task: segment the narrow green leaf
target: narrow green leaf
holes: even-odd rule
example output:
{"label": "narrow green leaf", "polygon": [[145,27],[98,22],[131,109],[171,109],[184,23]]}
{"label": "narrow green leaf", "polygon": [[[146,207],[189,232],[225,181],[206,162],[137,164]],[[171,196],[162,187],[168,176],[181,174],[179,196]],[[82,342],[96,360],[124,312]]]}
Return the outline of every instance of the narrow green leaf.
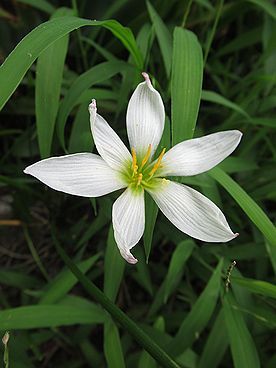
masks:
{"label": "narrow green leaf", "polygon": [[130,30],[114,20],[96,21],[74,17],[67,16],[60,19],[57,18],[41,24],[22,39],[16,47],[10,54],[0,68],[0,83],[1,87],[0,102],[0,111],[21,81],[28,69],[40,54],[43,51],[53,43],[70,32],[83,26],[101,26],[110,30],[124,45],[132,55],[137,67],[142,68],[143,62],[141,54],[137,46],[133,35]]}
{"label": "narrow green leaf", "polygon": [[101,290],[96,287],[76,266],[71,260],[65,252],[58,242],[56,237],[53,234],[53,239],[58,252],[61,257],[71,271],[78,279],[85,289],[95,300],[101,304],[106,311],[110,313],[113,318],[117,320],[126,331],[146,350],[162,365],[167,368],[180,368],[179,364],[174,361],[170,356],[145,333],[141,330],[139,326],[134,322],[123,312],[112,303]]}
{"label": "narrow green leaf", "polygon": [[29,5],[35,8],[43,11],[49,14],[51,14],[55,11],[55,7],[49,2],[45,0],[16,0],[19,2],[24,4]]}
{"label": "narrow green leaf", "polygon": [[170,261],[168,272],[166,276],[165,283],[164,302],[166,303],[169,296],[182,277],[184,270],[184,266],[187,260],[191,255],[195,245],[193,241],[189,239],[182,242],[178,244],[178,245],[174,251],[172,257]]}
{"label": "narrow green leaf", "polygon": [[206,287],[202,293],[193,306],[191,310],[187,316],[182,323],[176,335],[170,344],[168,348],[172,355],[176,356],[180,354],[193,344],[193,343],[202,331],[206,326],[212,315],[217,302],[218,297],[220,289],[221,277],[221,273],[223,262],[222,258],[213,273]]}
{"label": "narrow green leaf", "polygon": [[64,131],[67,118],[78,100],[79,96],[86,90],[95,84],[107,80],[116,74],[129,67],[131,67],[128,64],[122,61],[107,61],[109,62],[104,62],[93,67],[84,73],[79,76],[74,82],[66,94],[63,100],[60,105],[57,121],[57,133],[60,141],[64,149],[65,149]]}
{"label": "narrow green leaf", "polygon": [[257,204],[237,183],[229,176],[222,170],[218,167],[215,167],[207,173],[221,184],[229,193],[235,200],[248,216],[251,220],[259,229],[271,244],[272,246],[276,246],[276,230],[274,226],[267,216],[263,211]]}
{"label": "narrow green leaf", "polygon": [[[73,287],[77,282],[76,278],[68,269],[64,269],[64,270],[60,272],[54,280],[48,284],[47,290],[44,292],[38,304],[53,304],[65,296]],[[78,263],[78,266],[83,273],[86,273],[100,257],[99,253],[88,259]]]}
{"label": "narrow green leaf", "polygon": [[172,60],[172,52],[173,54],[172,45],[172,37],[165,24],[156,11],[149,1],[147,1],[147,8],[156,33],[157,38],[163,59],[166,71],[166,74],[168,78],[170,75]]}
{"label": "narrow green leaf", "polygon": [[104,277],[104,292],[107,297],[113,302],[115,301],[117,296],[120,285],[123,277],[125,266],[125,261],[120,254],[116,243],[114,239],[113,230],[112,225],[109,230],[108,238],[107,243],[107,247],[105,253],[104,270],[105,268]]}
{"label": "narrow green leaf", "polygon": [[150,253],[152,244],[153,233],[157,217],[158,212],[158,208],[151,196],[146,193],[145,198],[145,218],[146,218],[144,235],[143,236],[144,246],[146,258],[146,263],[148,263]]}
{"label": "narrow green leaf", "polygon": [[254,293],[260,294],[266,296],[274,298],[276,298],[276,286],[270,283],[265,281],[257,280],[246,278],[232,277],[231,279],[233,283],[237,284],[244,287]]}
{"label": "narrow green leaf", "polygon": [[0,321],[1,329],[22,329],[41,328],[62,326],[78,324],[90,324],[103,323],[106,319],[106,314],[99,307],[92,303],[87,304],[87,302],[83,305],[79,304],[78,307],[69,305],[44,305],[26,306],[8,309],[4,310],[0,312]]}
{"label": "narrow green leaf", "polygon": [[210,367],[214,368],[218,367],[224,355],[226,350],[229,343],[224,319],[223,310],[221,309],[214,323],[211,331],[208,336],[208,338],[203,351],[200,357],[199,362],[197,368],[203,368]]}
{"label": "narrow green leaf", "polygon": [[104,324],[104,352],[107,363],[108,368],[119,368],[117,367],[124,368],[125,366],[124,357],[120,340],[120,337],[119,332],[117,327],[111,319]]}
{"label": "narrow green leaf", "polygon": [[202,98],[202,100],[211,102],[224,106],[237,112],[242,115],[248,119],[250,119],[250,117],[245,110],[244,111],[241,107],[234,103],[230,101],[224,97],[217,93],[212,91],[202,90],[201,100]]}
{"label": "narrow green leaf", "polygon": [[93,152],[94,143],[90,128],[89,116],[88,107],[88,103],[86,102],[80,106],[74,120],[69,142],[68,149],[69,153],[86,152]]}
{"label": "narrow green leaf", "polygon": [[[66,35],[56,41],[40,54],[37,60],[36,74],[35,93],[36,124],[37,128],[38,140],[41,158],[45,158],[50,156],[51,147],[55,123],[58,110],[63,73],[65,59],[68,46],[69,36]],[[62,17],[66,15],[72,15],[72,10],[64,8],[60,8],[53,14],[52,19]]]}
{"label": "narrow green leaf", "polygon": [[229,291],[223,299],[223,305],[224,317],[230,342],[230,345],[235,368],[259,368],[260,364],[258,354],[252,338],[248,330],[242,315],[236,308],[234,305],[236,301]]}
{"label": "narrow green leaf", "polygon": [[196,36],[191,32],[176,26],[174,31],[173,40],[172,78],[171,94],[172,100],[172,135],[173,145],[174,145],[186,139],[192,138],[194,133],[199,107],[201,94],[203,71],[203,63],[202,50]]}
{"label": "narrow green leaf", "polygon": [[272,1],[266,0],[247,0],[247,1],[252,3],[260,7],[261,8],[268,14],[273,18],[276,19],[276,8]]}

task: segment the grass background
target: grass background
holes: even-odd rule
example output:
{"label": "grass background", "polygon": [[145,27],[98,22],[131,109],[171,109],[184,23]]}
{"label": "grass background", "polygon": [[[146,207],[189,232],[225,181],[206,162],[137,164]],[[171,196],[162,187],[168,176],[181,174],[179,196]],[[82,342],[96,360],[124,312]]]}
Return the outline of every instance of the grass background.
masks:
{"label": "grass background", "polygon": [[[0,151],[0,255],[0,332],[11,331],[8,346],[10,367],[158,367],[263,367],[272,368],[276,366],[275,342],[275,306],[276,238],[274,225],[276,192],[275,188],[276,62],[276,9],[271,0],[236,1],[180,0],[143,2],[137,1],[69,1],[22,0],[0,2],[0,90]],[[244,134],[241,144],[234,154],[208,173],[181,179],[213,200],[225,213],[233,230],[241,235],[230,243],[215,245],[193,240],[178,231],[147,200],[147,224],[144,241],[133,251],[140,261],[136,266],[127,265],[118,254],[111,228],[111,206],[118,193],[94,200],[74,197],[53,191],[22,172],[25,167],[43,157],[95,150],[89,128],[87,105],[92,97],[97,98],[99,110],[126,142],[125,115],[128,98],[141,78],[140,73],[144,70],[149,72],[165,103],[167,118],[163,144],[167,147],[181,140],[227,129],[240,129]],[[93,281],[113,303],[101,300],[87,279]],[[132,326],[123,314],[120,318],[115,304],[137,323]],[[88,277],[73,276],[74,264]],[[231,279],[230,292],[225,292],[227,276]],[[234,260],[238,262],[229,276],[229,267]],[[72,258],[73,267],[63,250]]]}

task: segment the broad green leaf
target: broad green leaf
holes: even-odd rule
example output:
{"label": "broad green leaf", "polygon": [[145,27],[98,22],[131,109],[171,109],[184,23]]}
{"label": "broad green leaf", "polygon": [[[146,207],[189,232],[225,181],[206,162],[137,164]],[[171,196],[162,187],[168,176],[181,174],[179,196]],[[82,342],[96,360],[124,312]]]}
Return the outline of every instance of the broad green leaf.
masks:
{"label": "broad green leaf", "polygon": [[[46,291],[43,294],[38,304],[52,304],[56,302],[65,296],[73,287],[78,281],[74,275],[66,268],[58,274],[56,278],[51,282],[49,284]],[[100,257],[100,254],[97,254],[86,260],[79,262],[78,266],[82,272],[86,273]]]}
{"label": "broad green leaf", "polygon": [[233,283],[244,287],[254,293],[260,294],[266,296],[274,298],[276,298],[276,286],[268,282],[264,281],[245,278],[232,277],[232,279],[231,279]]}
{"label": "broad green leaf", "polygon": [[109,232],[107,242],[107,247],[105,251],[105,255],[104,268],[105,269],[104,276],[104,292],[107,297],[113,302],[115,301],[117,296],[118,292],[123,276],[126,262],[125,261],[120,254],[116,243],[114,239],[113,231],[113,227],[111,225]]}
{"label": "broad green leaf", "polygon": [[221,277],[221,273],[223,262],[222,258],[213,273],[207,285],[202,293],[196,301],[191,310],[187,316],[182,323],[176,335],[170,344],[168,348],[172,355],[175,356],[179,355],[192,345],[195,340],[206,326],[210,319],[212,315],[217,302],[218,297],[220,289]]}
{"label": "broad green leaf", "polygon": [[[46,158],[50,156],[53,135],[59,103],[62,80],[63,74],[64,64],[68,46],[69,36],[65,35],[53,43],[45,50],[40,54],[37,60],[35,90],[35,99],[36,121],[38,140],[41,158]],[[70,9],[60,8],[53,14],[52,19],[62,17],[68,15],[72,15],[72,11]]]}
{"label": "broad green leaf", "polygon": [[147,7],[151,20],[152,21],[157,38],[163,59],[166,71],[166,72],[167,77],[171,76],[170,75],[172,60],[172,52],[173,54],[172,45],[172,37],[165,24],[156,11],[149,1],[147,1]]}
{"label": "broad green leaf", "polygon": [[166,303],[169,296],[182,277],[184,270],[184,266],[187,260],[191,255],[195,245],[193,241],[189,239],[179,243],[173,253],[172,257],[170,261],[168,272],[166,276],[165,282],[164,301]]}
{"label": "broad green leaf", "polygon": [[32,6],[33,7],[43,11],[49,14],[51,14],[55,11],[55,7],[49,2],[45,0],[18,0],[18,2],[28,5]]}
{"label": "broad green leaf", "polygon": [[260,368],[260,363],[257,351],[252,337],[249,332],[242,315],[235,306],[235,300],[229,291],[223,299],[223,304],[224,318],[226,325],[233,359],[235,368]]}
{"label": "broad green leaf", "polygon": [[125,366],[124,357],[120,340],[120,337],[118,329],[114,322],[112,320],[108,320],[104,325],[104,352],[107,363],[108,368],[119,368],[117,367],[124,368]]}
{"label": "broad green leaf", "polygon": [[217,93],[212,91],[202,90],[201,100],[202,98],[202,100],[211,102],[224,106],[237,112],[247,118],[250,119],[250,118],[246,111],[244,110],[238,105],[237,104],[230,101],[224,97]]}
{"label": "broad green leaf", "polygon": [[215,167],[207,173],[221,184],[229,193],[235,200],[248,216],[251,220],[259,229],[271,244],[272,246],[276,246],[276,230],[274,226],[267,216],[263,211],[257,204],[237,183],[221,169],[217,167]]}
{"label": "broad green leaf", "polygon": [[173,36],[172,80],[171,90],[172,104],[172,144],[174,145],[186,139],[192,138],[194,133],[199,107],[201,95],[203,68],[202,50],[196,36],[191,32],[176,26]]}
{"label": "broad green leaf", "polygon": [[84,305],[79,303],[77,307],[70,305],[43,305],[25,306],[14,308],[4,310],[0,312],[0,323],[1,329],[7,330],[14,329],[18,330],[20,329],[43,328],[49,327],[66,326],[77,324],[94,324],[103,323],[107,317],[104,311],[94,304],[86,302]]}
{"label": "broad green leaf", "polygon": [[199,362],[197,368],[203,368],[210,367],[214,368],[218,367],[224,355],[226,350],[229,343],[224,319],[223,310],[220,310],[214,323],[211,331],[209,334],[202,353],[200,357]]}
{"label": "broad green leaf", "polygon": [[1,87],[0,104],[0,110],[1,110],[20,82],[29,68],[40,54],[43,51],[53,43],[70,32],[83,26],[101,26],[110,30],[124,45],[132,55],[137,67],[142,68],[143,63],[141,54],[137,47],[133,34],[130,30],[114,20],[96,21],[75,17],[67,16],[60,19],[58,18],[41,24],[22,39],[0,67],[0,83]]}
{"label": "broad green leaf", "polygon": [[63,100],[60,105],[57,121],[57,132],[60,142],[65,150],[64,132],[66,121],[71,111],[77,102],[79,97],[82,93],[93,85],[101,82],[110,78],[116,74],[129,67],[131,67],[128,64],[122,61],[108,61],[97,65],[79,76],[74,82],[66,94]]}

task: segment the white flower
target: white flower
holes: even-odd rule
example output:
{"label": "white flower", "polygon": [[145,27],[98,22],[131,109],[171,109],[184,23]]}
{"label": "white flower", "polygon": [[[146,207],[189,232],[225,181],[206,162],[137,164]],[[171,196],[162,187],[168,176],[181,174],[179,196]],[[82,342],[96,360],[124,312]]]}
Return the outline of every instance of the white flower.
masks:
{"label": "white flower", "polygon": [[155,162],[153,156],[159,144],[164,128],[165,113],[163,103],[160,95],[153,87],[147,73],[142,73],[146,81],[139,84],[133,94],[128,105],[126,120],[128,137],[131,149],[131,154],[116,133],[101,116],[97,114],[96,101],[92,100],[89,106],[91,129],[99,155],[91,153],[82,153],[74,154],[42,160],[26,168],[24,172],[32,175],[53,189],[75,195],[86,197],[98,197],[117,190],[126,188],[113,205],[112,216],[115,239],[121,254],[129,263],[135,264],[138,260],[129,252],[139,241],[143,234],[145,226],[145,214],[144,193],[145,189],[151,195],[164,215],[179,229],[190,236],[203,241],[212,242],[227,242],[239,235],[232,232],[221,210],[207,198],[195,190],[184,185],[164,178],[168,176],[188,176],[202,173],[214,167],[232,153],[239,143],[242,135],[240,131],[234,130],[221,132],[181,142],[166,152],[164,148]]}

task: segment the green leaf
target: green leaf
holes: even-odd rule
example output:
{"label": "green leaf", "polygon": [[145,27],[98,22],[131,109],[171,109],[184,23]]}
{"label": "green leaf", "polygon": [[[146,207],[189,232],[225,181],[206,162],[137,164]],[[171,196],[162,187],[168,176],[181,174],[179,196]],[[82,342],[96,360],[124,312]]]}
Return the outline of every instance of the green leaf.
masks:
{"label": "green leaf", "polygon": [[233,283],[237,284],[244,287],[254,293],[260,294],[266,296],[274,298],[276,298],[276,286],[268,282],[264,281],[245,278],[232,277],[231,279]]}
{"label": "green leaf", "polygon": [[198,367],[196,368],[203,368],[210,367],[214,368],[218,367],[224,355],[226,350],[229,343],[224,319],[223,310],[221,309],[217,316],[217,317],[211,331],[208,336],[207,340],[202,353],[199,360]]}
{"label": "green leaf", "polygon": [[[74,275],[66,268],[58,274],[58,276],[48,285],[47,289],[43,294],[38,304],[52,304],[56,302],[65,296],[73,287],[78,281]],[[82,272],[86,273],[95,263],[99,259],[100,255],[99,253],[88,259],[78,263],[78,266]]]}
{"label": "green leaf", "polygon": [[108,368],[119,368],[117,367],[124,368],[125,366],[124,357],[120,340],[120,337],[119,332],[117,327],[111,319],[104,324],[104,352],[107,363]]}
{"label": "green leaf", "polygon": [[66,94],[63,100],[60,105],[57,121],[57,132],[60,142],[65,150],[64,132],[66,121],[71,111],[77,102],[79,97],[82,93],[93,85],[107,80],[116,74],[129,67],[130,67],[127,63],[120,61],[108,61],[97,65],[79,76],[74,82]]}
{"label": "green leaf", "polygon": [[165,282],[164,301],[166,303],[169,296],[182,277],[184,270],[184,266],[187,260],[191,255],[195,245],[193,241],[189,239],[179,243],[173,253],[172,257],[170,261],[168,272],[166,276]]}
{"label": "green leaf", "polygon": [[[60,95],[63,73],[64,64],[68,46],[69,36],[66,35],[56,41],[40,54],[37,61],[35,91],[35,98],[36,120],[38,140],[41,158],[49,157],[50,153],[55,123],[58,110]],[[72,10],[64,8],[60,8],[54,13],[52,19],[72,14]]]}
{"label": "green leaf", "polygon": [[1,110],[20,82],[29,68],[40,54],[42,52],[53,43],[70,32],[83,26],[101,26],[108,29],[121,41],[131,54],[136,64],[140,68],[142,68],[143,62],[141,54],[137,46],[133,35],[130,30],[114,20],[96,21],[74,17],[67,16],[60,18],[54,19],[41,24],[22,39],[16,47],[10,54],[0,68],[0,83],[1,87],[0,102],[0,110]]}
{"label": "green leaf", "polygon": [[172,60],[172,52],[173,54],[172,45],[172,37],[165,24],[156,11],[149,1],[147,1],[147,7],[151,20],[152,21],[157,38],[163,59],[166,71],[166,72],[167,77],[171,76],[170,75]]}
{"label": "green leaf", "polygon": [[18,2],[28,5],[29,5],[35,8],[43,11],[49,14],[51,14],[55,11],[55,7],[52,4],[45,0],[18,0]]}
{"label": "green leaf", "polygon": [[246,0],[260,7],[261,8],[268,14],[273,18],[276,19],[276,9],[275,5],[272,4],[274,3],[268,0]]}
{"label": "green leaf", "polygon": [[215,167],[207,173],[221,184],[229,193],[235,200],[248,216],[251,220],[259,229],[271,244],[271,245],[276,246],[276,230],[274,226],[267,216],[263,211],[257,204],[237,183],[221,169],[217,167]]}
{"label": "green leaf", "polygon": [[157,217],[158,212],[158,208],[156,204],[149,194],[147,192],[145,195],[145,216],[146,220],[145,225],[145,229],[143,237],[144,246],[146,258],[146,263],[148,263],[150,253],[152,244],[153,233]]}
{"label": "green leaf", "polygon": [[176,26],[174,31],[173,40],[172,78],[171,92],[172,102],[172,143],[174,145],[186,139],[192,138],[194,133],[199,107],[201,95],[203,71],[203,65],[202,50],[196,36],[191,32]]}
{"label": "green leaf", "polygon": [[173,356],[177,356],[183,352],[192,345],[195,340],[206,326],[212,315],[217,302],[218,297],[220,288],[221,278],[221,273],[223,262],[222,258],[213,273],[206,287],[202,293],[193,306],[191,310],[187,316],[182,323],[176,335],[170,344],[169,343],[168,351],[170,351]]}
{"label": "green leaf", "polygon": [[259,368],[260,364],[258,354],[252,338],[248,330],[242,315],[234,306],[235,300],[229,291],[223,299],[223,305],[224,317],[226,325],[230,343],[231,350],[235,368]]}
{"label": "green leaf", "polygon": [[43,305],[25,306],[3,310],[0,313],[0,321],[1,329],[25,329],[38,328],[53,327],[80,324],[90,324],[103,323],[106,319],[106,313],[93,303],[84,302],[84,304],[78,303],[77,307],[74,305]]}
{"label": "green leaf", "polygon": [[110,313],[111,316],[118,321],[125,330],[146,350],[156,359],[159,363],[167,368],[180,368],[179,364],[178,364],[145,333],[141,330],[139,326],[131,319],[120,309],[106,297],[106,295],[89,280],[78,268],[71,260],[60,245],[57,239],[53,234],[53,239],[57,250],[59,254],[71,271],[78,279],[85,289],[96,301],[100,303],[105,310]]}
{"label": "green leaf", "polygon": [[250,117],[245,110],[244,111],[241,107],[215,92],[211,91],[203,90],[202,91],[201,99],[207,101],[211,102],[224,106],[237,112],[242,115],[248,119],[250,119]]}
{"label": "green leaf", "polygon": [[107,243],[107,247],[105,253],[104,270],[105,268],[104,277],[104,293],[113,303],[116,299],[118,292],[123,276],[126,262],[125,261],[120,254],[116,243],[114,239],[113,230],[112,225],[109,230],[108,238]]}

